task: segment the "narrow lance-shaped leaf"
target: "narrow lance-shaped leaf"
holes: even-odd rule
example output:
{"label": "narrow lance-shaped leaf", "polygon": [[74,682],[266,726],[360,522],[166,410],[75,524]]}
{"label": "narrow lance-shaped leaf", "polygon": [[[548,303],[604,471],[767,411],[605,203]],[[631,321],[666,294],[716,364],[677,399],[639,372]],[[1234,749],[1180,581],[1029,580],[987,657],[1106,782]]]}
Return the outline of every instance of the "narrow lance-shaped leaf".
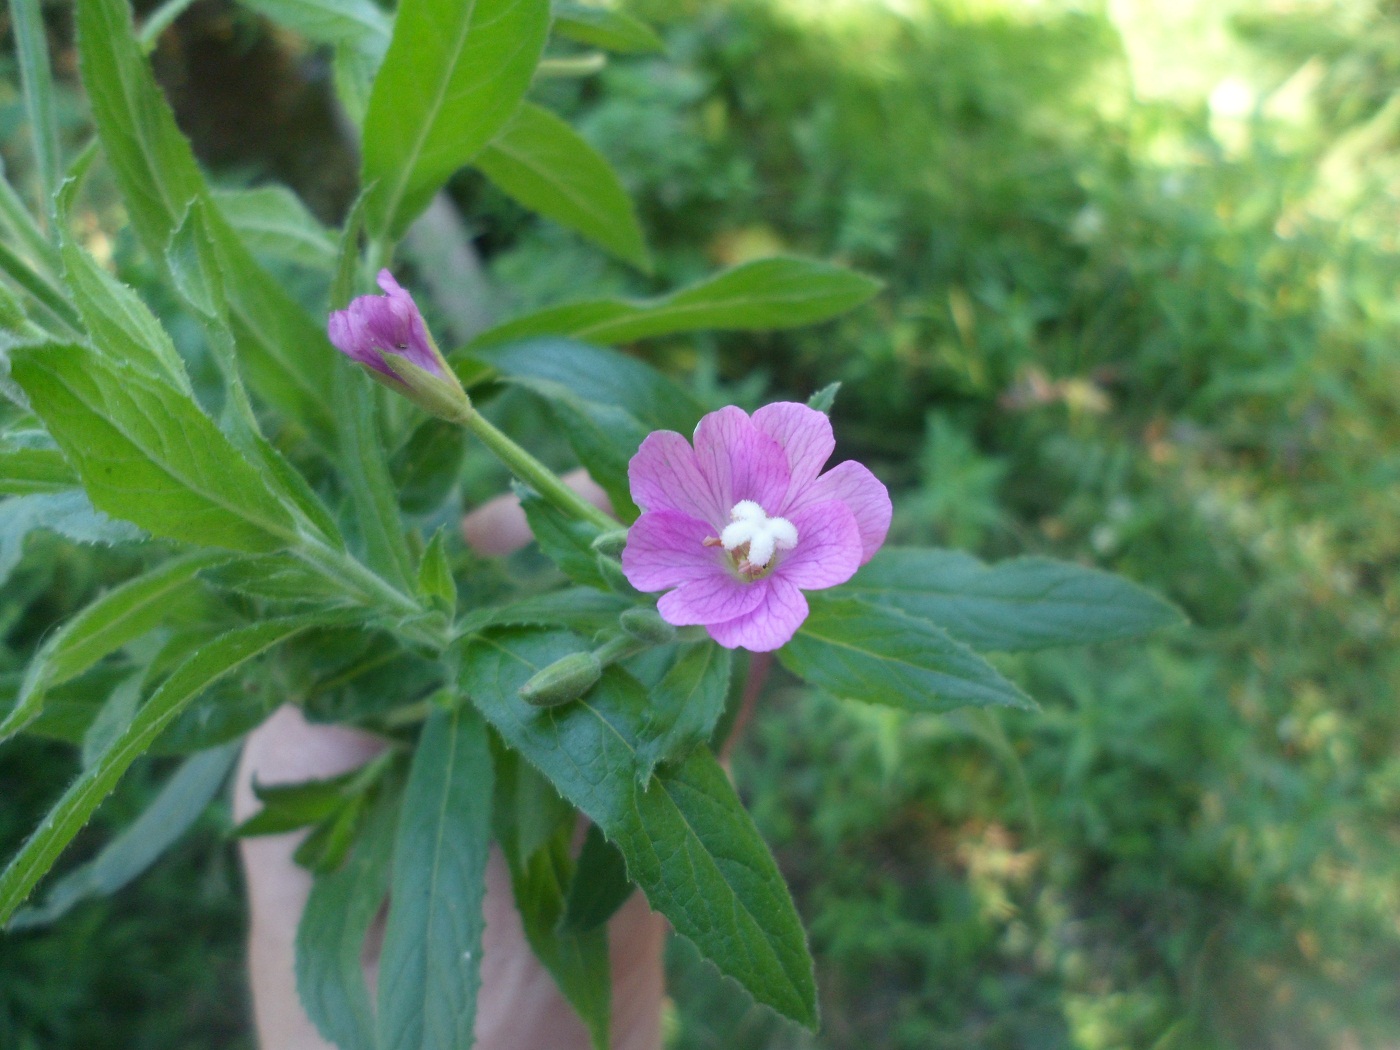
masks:
{"label": "narrow lance-shaped leaf", "polygon": [[469,162],[511,118],[528,86],[547,35],[549,20],[548,0],[403,0],[399,7],[389,48],[372,88],[364,125],[362,183],[375,184],[368,207],[369,228],[379,237],[398,237],[457,169]]}
{"label": "narrow lance-shaped leaf", "polygon": [[626,54],[656,53],[664,50],[664,43],[651,28],[626,12],[585,3],[557,2],[554,6],[554,32],[578,43]]}
{"label": "narrow lance-shaped leaf", "polygon": [[474,710],[465,706],[451,713],[436,709],[425,724],[413,761],[394,848],[390,907],[380,965],[377,1026],[380,1050],[450,1050],[471,1045],[480,975],[485,870],[490,839],[492,768],[485,726]]}
{"label": "narrow lance-shaped leaf", "polygon": [[19,730],[42,710],[43,691],[78,676],[98,661],[163,621],[169,609],[183,593],[197,586],[196,573],[227,560],[228,556],[219,552],[202,552],[169,561],[104,593],[52,634],[28,665],[16,704],[0,724],[0,740]]}
{"label": "narrow lance-shaped leaf", "polygon": [[564,121],[544,108],[525,102],[473,163],[502,190],[527,208],[582,234],[622,260],[644,270],[650,269],[650,260],[633,203],[611,165]]}
{"label": "narrow lance-shaped leaf", "polygon": [[254,553],[287,547],[298,539],[289,513],[269,491],[264,480],[191,399],[174,388],[83,346],[20,347],[12,357],[12,374],[27,393],[35,409],[78,472],[96,507],[166,538]]}
{"label": "narrow lance-shaped leaf", "polygon": [[633,301],[610,299],[566,304],[510,321],[482,333],[468,347],[473,350],[540,335],[561,335],[600,345],[612,345],[683,332],[706,330],[773,330],[807,325],[830,319],[865,302],[882,287],[877,280],[832,264],[797,258],[773,258],[746,263],[687,288],[652,300]]}
{"label": "narrow lance-shaped leaf", "polygon": [[983,651],[1013,651],[1102,642],[1138,636],[1184,622],[1181,612],[1155,594],[1120,577],[1080,565],[1043,558],[1020,558],[988,565],[967,554],[950,550],[885,548],[842,589],[842,594],[895,608],[938,625],[956,639]]}
{"label": "narrow lance-shaped leaf", "polygon": [[51,439],[42,431],[13,432],[0,436],[0,495],[23,495],[58,492],[75,487],[78,483],[77,478],[58,449],[52,446]]}
{"label": "narrow lance-shaped leaf", "polygon": [[517,690],[536,672],[561,657],[587,647],[581,638],[559,631],[504,630],[469,639],[462,650],[461,684],[507,743],[541,771],[621,849],[630,875],[660,912],[727,975],[742,983],[757,1000],[810,1027],[816,1023],[815,983],[801,925],[776,865],[720,767],[707,749],[697,749],[683,764],[659,770],[644,790],[637,782],[639,729],[649,699],[640,683],[616,666],[607,669],[598,685],[581,700],[541,711],[522,701]]}
{"label": "narrow lance-shaped leaf", "polygon": [[100,851],[95,858],[57,880],[41,906],[17,912],[8,928],[16,930],[52,923],[84,899],[114,894],[143,873],[191,828],[223,785],[240,749],[235,745],[227,745],[196,754],[184,762],[139,817]]}
{"label": "narrow lance-shaped leaf", "polygon": [[102,756],[79,776],[0,876],[0,925],[7,921],[129,767],[196,696],[213,683],[251,659],[317,622],[315,617],[298,617],[270,621],[230,632],[191,655],[166,679]]}
{"label": "narrow lance-shaped leaf", "polygon": [[709,739],[724,709],[729,687],[732,659],[732,652],[708,641],[682,649],[678,658],[653,691],[647,717],[638,745],[639,775],[644,785],[658,763],[682,760],[699,744]]}
{"label": "narrow lance-shaped leaf", "polygon": [[61,164],[52,75],[49,62],[47,38],[39,0],[10,0],[9,4],[22,83],[24,104],[29,123],[39,182],[40,199],[44,202],[45,210],[56,188]]}
{"label": "narrow lance-shaped leaf", "polygon": [[809,594],[810,614],[794,638],[778,652],[779,661],[808,682],[837,696],[920,711],[939,712],[966,705],[1034,708],[1030,699],[981,657],[931,623],[895,610],[854,599]]}

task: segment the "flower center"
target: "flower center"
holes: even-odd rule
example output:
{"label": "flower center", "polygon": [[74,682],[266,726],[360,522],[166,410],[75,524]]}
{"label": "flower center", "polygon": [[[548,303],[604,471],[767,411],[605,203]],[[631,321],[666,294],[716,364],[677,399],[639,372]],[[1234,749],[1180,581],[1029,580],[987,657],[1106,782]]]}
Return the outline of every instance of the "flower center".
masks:
{"label": "flower center", "polygon": [[798,532],[791,522],[781,517],[770,517],[759,504],[751,500],[742,500],[733,507],[730,513],[730,524],[725,527],[718,539],[707,539],[707,545],[721,545],[733,557],[740,572],[749,576],[761,575],[778,551],[792,550],[798,543]]}

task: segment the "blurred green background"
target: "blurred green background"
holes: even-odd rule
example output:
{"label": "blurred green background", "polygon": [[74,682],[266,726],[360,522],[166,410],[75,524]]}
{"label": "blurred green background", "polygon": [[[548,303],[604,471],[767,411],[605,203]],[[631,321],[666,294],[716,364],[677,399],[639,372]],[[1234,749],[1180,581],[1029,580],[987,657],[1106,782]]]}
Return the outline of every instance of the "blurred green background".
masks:
{"label": "blurred green background", "polygon": [[[876,303],[821,329],[760,336],[706,336],[636,348],[687,377],[707,400],[753,404],[843,381],[834,416],[843,456],[862,457],[895,489],[896,539],[962,546],[990,559],[1035,551],[1108,567],[1160,590],[1186,609],[1196,626],[1152,641],[1005,661],[1044,711],[916,717],[835,703],[776,678],[734,765],[738,782],[793,887],[817,960],[825,1027],[815,1038],[778,1022],[677,943],[671,953],[670,1045],[679,1048],[1381,1048],[1400,1044],[1400,585],[1400,4],[1389,0],[634,0],[628,7],[663,30],[669,53],[538,87],[615,164],[637,197],[658,261],[653,281],[627,274],[570,234],[532,218],[470,174],[454,183],[503,315],[598,291],[657,291],[775,249],[839,259],[888,282]],[[81,906],[52,930],[0,938],[0,1048],[249,1047],[238,876],[224,816],[212,813],[197,836],[114,900]],[[207,163],[229,181],[287,180],[330,222],[352,189],[325,104],[325,59],[237,7],[203,0],[160,42],[155,64]],[[51,537],[34,537],[0,604],[4,669],[19,667],[45,627],[121,566]],[[11,853],[77,767],[69,747],[0,750],[0,853]],[[26,135],[9,37],[0,60],[0,152],[11,172],[24,172]],[[140,766],[73,853],[79,858],[140,807],[164,767]],[[74,85],[66,5],[48,8],[59,77]],[[128,282],[152,284],[126,233],[105,247]],[[84,139],[83,100],[63,95],[75,143]]]}

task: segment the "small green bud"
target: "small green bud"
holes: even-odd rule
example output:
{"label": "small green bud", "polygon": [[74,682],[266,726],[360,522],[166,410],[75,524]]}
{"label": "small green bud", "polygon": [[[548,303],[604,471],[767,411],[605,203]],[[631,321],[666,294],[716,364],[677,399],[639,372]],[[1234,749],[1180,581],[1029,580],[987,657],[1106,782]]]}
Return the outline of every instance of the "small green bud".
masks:
{"label": "small green bud", "polygon": [[637,591],[627,579],[619,562],[612,558],[599,554],[596,560],[599,572],[611,590],[624,597],[638,597],[641,592]]}
{"label": "small green bud", "polygon": [[602,664],[592,652],[578,652],[560,659],[535,674],[520,688],[519,695],[527,702],[538,707],[553,707],[570,702],[581,697],[598,682],[602,673]]}
{"label": "small green bud", "polygon": [[620,616],[619,621],[622,628],[629,636],[645,643],[656,645],[668,644],[676,639],[676,629],[664,620],[655,610],[647,608],[633,608],[624,611]]}
{"label": "small green bud", "polygon": [[602,555],[615,558],[619,556],[626,545],[628,534],[628,529],[617,529],[602,533],[593,540],[591,545],[592,549]]}

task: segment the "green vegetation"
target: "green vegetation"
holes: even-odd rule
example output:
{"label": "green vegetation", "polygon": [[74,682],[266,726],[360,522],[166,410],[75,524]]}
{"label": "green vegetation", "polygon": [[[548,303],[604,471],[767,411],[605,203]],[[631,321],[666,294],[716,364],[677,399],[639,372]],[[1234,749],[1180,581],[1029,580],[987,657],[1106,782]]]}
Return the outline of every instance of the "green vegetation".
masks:
{"label": "green vegetation", "polygon": [[[673,955],[674,1047],[1240,1048],[1384,1046],[1400,1038],[1400,630],[1400,242],[1400,13],[1382,0],[1157,5],[983,0],[635,0],[628,8],[663,32],[668,53],[614,62],[595,78],[548,80],[539,89],[622,174],[638,201],[656,276],[642,279],[468,175],[454,185],[479,231],[488,271],[519,295],[495,319],[567,297],[660,292],[778,248],[837,258],[887,282],[875,304],[813,331],[677,337],[648,347],[707,403],[799,397],[841,379],[834,415],[845,455],[865,459],[895,488],[899,539],[966,546],[989,558],[1040,552],[1112,569],[1170,595],[1196,625],[1151,642],[1005,658],[1042,711],[912,715],[832,702],[776,677],[735,763],[736,779],[792,887],[816,956],[825,1027],[816,1038],[780,1024],[678,943]],[[199,836],[114,900],[82,905],[51,931],[0,939],[0,1046],[241,1046],[240,931],[232,855],[211,820]],[[121,571],[110,560],[50,538],[31,539],[24,570],[5,586],[3,671],[21,667],[44,629]],[[57,744],[50,753],[0,751],[0,852],[7,856],[77,769]],[[82,841],[97,845],[157,782],[142,764]],[[21,168],[23,101],[10,85],[0,97],[0,140],[10,170]],[[126,281],[143,280],[134,243],[115,246]],[[474,461],[466,479],[479,496],[499,479]]]}

